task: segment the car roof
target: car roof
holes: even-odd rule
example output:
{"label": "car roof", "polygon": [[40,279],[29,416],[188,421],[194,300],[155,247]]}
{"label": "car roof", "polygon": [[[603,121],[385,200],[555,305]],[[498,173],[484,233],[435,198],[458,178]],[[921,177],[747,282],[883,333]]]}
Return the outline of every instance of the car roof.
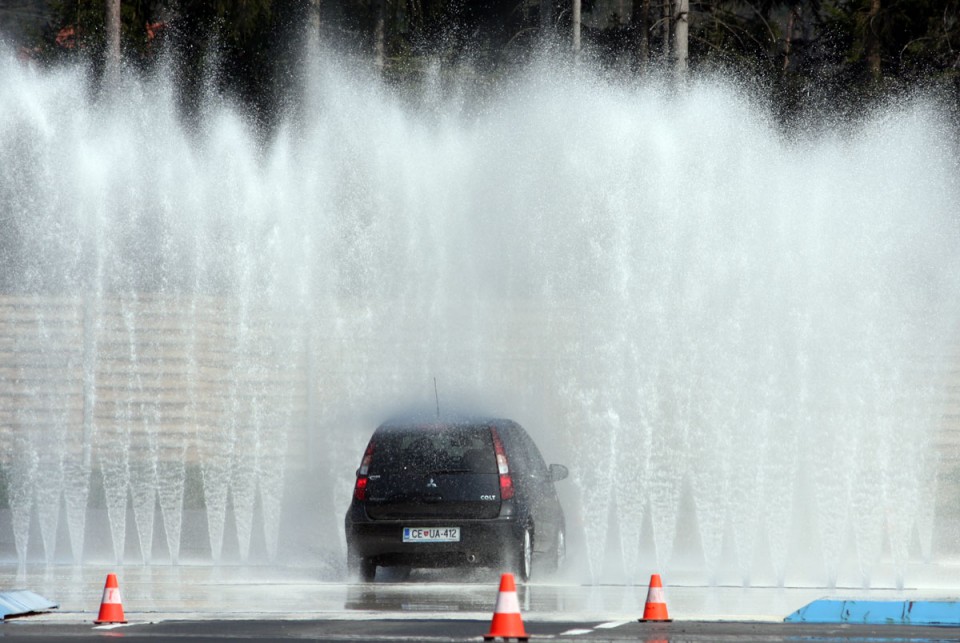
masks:
{"label": "car roof", "polygon": [[434,430],[449,427],[478,426],[487,426],[511,429],[520,425],[509,419],[469,414],[445,414],[440,416],[423,414],[394,416],[381,424],[376,431],[409,430]]}

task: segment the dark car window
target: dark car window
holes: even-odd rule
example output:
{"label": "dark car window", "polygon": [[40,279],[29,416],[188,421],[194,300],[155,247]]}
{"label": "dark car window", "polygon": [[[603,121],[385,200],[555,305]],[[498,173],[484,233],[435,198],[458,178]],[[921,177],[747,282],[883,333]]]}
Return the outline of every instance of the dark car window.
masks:
{"label": "dark car window", "polygon": [[497,466],[491,433],[488,427],[465,426],[446,426],[441,428],[393,429],[386,430],[374,437],[375,445],[370,466],[370,476],[394,473],[497,473]]}
{"label": "dark car window", "polygon": [[542,476],[546,475],[546,465],[536,446],[523,428],[515,424],[506,426],[504,431],[508,444],[508,453],[511,469],[527,475]]}
{"label": "dark car window", "polygon": [[526,447],[527,457],[531,467],[531,473],[537,476],[547,476],[547,466],[541,454],[530,436],[526,433],[522,433],[522,441],[526,443]]}

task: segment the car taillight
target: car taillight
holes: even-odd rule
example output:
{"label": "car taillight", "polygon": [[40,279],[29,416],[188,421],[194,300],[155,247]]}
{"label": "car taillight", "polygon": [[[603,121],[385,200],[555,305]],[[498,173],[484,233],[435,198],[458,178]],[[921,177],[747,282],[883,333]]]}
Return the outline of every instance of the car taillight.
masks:
{"label": "car taillight", "polygon": [[357,477],[354,492],[354,498],[359,501],[364,501],[366,498],[366,489],[368,482],[368,474],[374,448],[374,444],[371,440],[366,449],[359,468],[357,471]]}
{"label": "car taillight", "polygon": [[509,463],[502,443],[499,435],[495,428],[491,428],[491,432],[494,446],[499,476],[500,494],[502,500],[510,500],[514,495],[514,489],[512,479],[509,470]]}
{"label": "car taillight", "polygon": [[366,489],[368,481],[368,478],[364,476],[365,477],[358,477],[356,481],[354,493],[354,498],[359,501],[364,501],[366,498]]}

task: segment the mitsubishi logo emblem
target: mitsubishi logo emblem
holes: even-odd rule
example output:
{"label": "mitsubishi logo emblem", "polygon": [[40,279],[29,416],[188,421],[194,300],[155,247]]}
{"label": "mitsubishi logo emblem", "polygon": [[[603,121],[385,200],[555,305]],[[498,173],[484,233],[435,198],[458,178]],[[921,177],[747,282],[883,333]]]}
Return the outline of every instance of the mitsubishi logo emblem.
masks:
{"label": "mitsubishi logo emblem", "polygon": [[438,486],[437,485],[433,478],[431,477],[428,482],[426,486],[429,488],[435,488]]}

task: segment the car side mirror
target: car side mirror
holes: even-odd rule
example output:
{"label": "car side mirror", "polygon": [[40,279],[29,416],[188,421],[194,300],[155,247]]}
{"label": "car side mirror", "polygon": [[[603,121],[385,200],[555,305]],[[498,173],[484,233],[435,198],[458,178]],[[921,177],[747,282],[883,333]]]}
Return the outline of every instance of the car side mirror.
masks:
{"label": "car side mirror", "polygon": [[562,480],[568,477],[569,471],[566,466],[559,464],[550,464],[549,469],[549,474],[550,480],[554,482]]}

